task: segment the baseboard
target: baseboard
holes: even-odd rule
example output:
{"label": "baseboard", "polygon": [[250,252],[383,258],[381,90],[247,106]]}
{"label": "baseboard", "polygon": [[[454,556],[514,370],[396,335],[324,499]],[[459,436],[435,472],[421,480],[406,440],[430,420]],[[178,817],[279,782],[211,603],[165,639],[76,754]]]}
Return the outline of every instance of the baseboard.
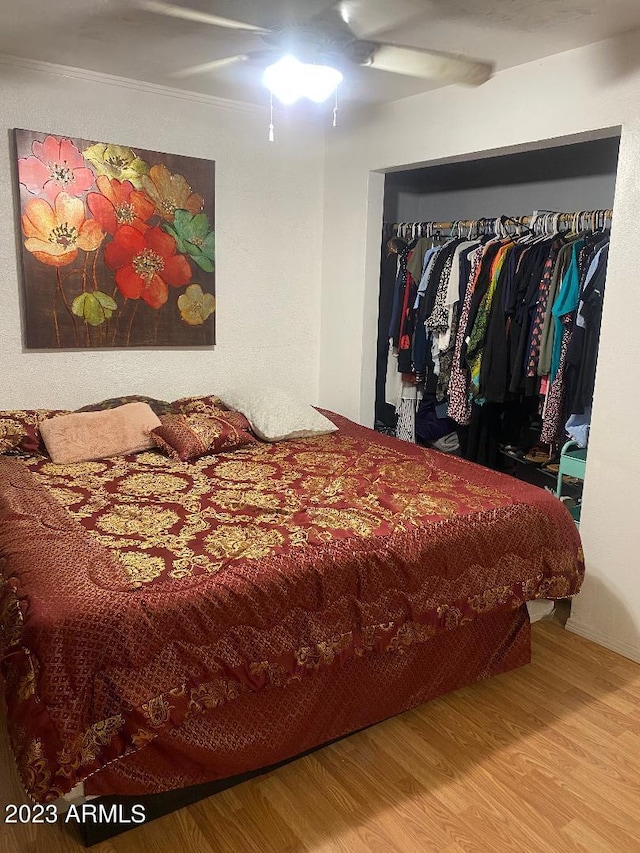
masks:
{"label": "baseboard", "polygon": [[635,662],[640,663],[640,646],[624,642],[580,624],[570,617],[566,624],[566,630],[590,640]]}

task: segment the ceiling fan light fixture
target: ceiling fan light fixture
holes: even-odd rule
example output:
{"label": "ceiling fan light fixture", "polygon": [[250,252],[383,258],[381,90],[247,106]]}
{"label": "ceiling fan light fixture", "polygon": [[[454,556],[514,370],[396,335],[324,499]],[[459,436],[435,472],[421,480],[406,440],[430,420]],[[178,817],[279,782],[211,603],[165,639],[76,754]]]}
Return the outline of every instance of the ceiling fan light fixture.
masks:
{"label": "ceiling fan light fixture", "polygon": [[342,73],[333,67],[324,65],[305,65],[304,95],[310,100],[316,103],[322,103],[332,96],[336,91],[343,78]]}
{"label": "ceiling fan light fixture", "polygon": [[318,103],[326,101],[336,90],[343,78],[343,74],[332,66],[303,63],[291,54],[287,54],[275,63],[269,66],[263,74],[263,82],[267,89],[283,104],[290,105],[303,97]]}
{"label": "ceiling fan light fixture", "polygon": [[287,54],[275,63],[267,67],[263,75],[263,82],[267,89],[285,105],[292,105],[303,96],[302,85],[302,76],[300,72],[302,65],[294,56]]}

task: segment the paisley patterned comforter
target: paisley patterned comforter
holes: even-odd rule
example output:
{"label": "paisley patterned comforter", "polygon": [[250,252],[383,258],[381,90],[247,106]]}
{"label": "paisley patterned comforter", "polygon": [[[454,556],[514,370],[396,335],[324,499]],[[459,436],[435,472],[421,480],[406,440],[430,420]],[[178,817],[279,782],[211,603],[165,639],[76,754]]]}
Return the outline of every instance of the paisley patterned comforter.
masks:
{"label": "paisley patterned comforter", "polygon": [[389,654],[495,611],[517,608],[528,599],[570,596],[579,590],[584,571],[577,529],[562,504],[542,490],[463,461],[382,436],[332,415],[340,431],[327,436],[257,446],[188,463],[175,462],[156,452],[61,467],[42,457],[0,460],[0,652],[6,687],[11,741],[26,790],[36,801],[52,801],[110,762],[134,752],[191,717],[264,689],[286,690],[287,684],[362,655]]}

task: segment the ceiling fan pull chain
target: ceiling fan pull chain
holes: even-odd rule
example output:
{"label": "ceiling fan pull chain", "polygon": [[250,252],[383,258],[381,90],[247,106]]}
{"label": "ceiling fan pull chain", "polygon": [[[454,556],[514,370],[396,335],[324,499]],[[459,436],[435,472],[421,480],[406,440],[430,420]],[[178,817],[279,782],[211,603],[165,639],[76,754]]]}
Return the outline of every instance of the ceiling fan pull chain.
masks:
{"label": "ceiling fan pull chain", "polygon": [[273,94],[271,91],[270,98],[270,114],[269,137],[269,142],[274,142],[275,137],[274,136],[273,110]]}
{"label": "ceiling fan pull chain", "polygon": [[338,90],[336,87],[335,98],[335,105],[333,111],[333,128],[337,127],[338,117]]}

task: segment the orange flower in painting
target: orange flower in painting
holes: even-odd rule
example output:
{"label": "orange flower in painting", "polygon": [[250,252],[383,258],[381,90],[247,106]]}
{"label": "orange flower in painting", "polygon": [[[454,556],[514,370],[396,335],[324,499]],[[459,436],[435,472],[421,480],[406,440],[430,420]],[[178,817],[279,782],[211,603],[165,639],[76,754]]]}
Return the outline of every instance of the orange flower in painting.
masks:
{"label": "orange flower in painting", "polygon": [[192,192],[191,188],[184,177],[179,174],[171,174],[164,165],[153,165],[147,175],[142,176],[141,181],[142,187],[153,202],[156,210],[160,217],[167,221],[173,221],[176,210],[181,209],[187,210],[192,214],[198,213],[204,205],[204,199],[196,193]]}
{"label": "orange flower in painting", "polygon": [[113,242],[107,244],[105,251],[105,262],[109,268],[116,271],[116,283],[122,295],[129,299],[142,299],[153,308],[157,309],[166,303],[168,296],[168,285],[181,288],[191,280],[191,268],[185,257],[176,253],[176,244],[174,239],[157,227],[150,228],[143,233],[128,225],[122,225],[116,231]]}
{"label": "orange flower in painting", "polygon": [[119,225],[130,225],[143,233],[148,227],[147,221],[155,212],[154,205],[146,195],[135,189],[131,181],[122,181],[102,175],[97,178],[96,183],[100,193],[89,193],[87,197],[87,205],[95,218],[106,232],[113,235]]}
{"label": "orange flower in painting", "polygon": [[57,195],[53,207],[44,199],[35,199],[27,203],[22,220],[23,231],[27,238],[24,245],[38,260],[47,265],[57,267],[68,265],[74,261],[80,249],[88,252],[97,249],[105,235],[96,219],[85,219],[85,207],[80,199],[71,197],[68,193],[62,192]]}

